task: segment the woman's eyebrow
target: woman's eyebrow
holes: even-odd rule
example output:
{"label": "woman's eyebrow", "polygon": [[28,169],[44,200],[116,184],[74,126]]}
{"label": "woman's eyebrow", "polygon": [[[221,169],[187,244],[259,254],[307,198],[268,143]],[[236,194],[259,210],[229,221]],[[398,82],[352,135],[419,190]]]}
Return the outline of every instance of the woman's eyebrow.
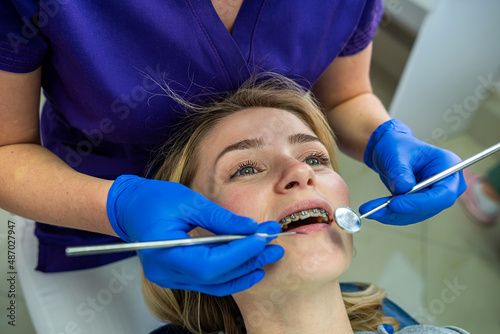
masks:
{"label": "woman's eyebrow", "polygon": [[322,143],[320,139],[314,136],[308,134],[302,133],[295,133],[297,134],[290,135],[288,138],[288,139],[291,144],[306,143],[316,141]]}
{"label": "woman's eyebrow", "polygon": [[214,166],[215,166],[220,158],[225,154],[232,151],[239,150],[246,150],[251,149],[260,148],[264,147],[264,139],[262,138],[254,138],[250,139],[245,139],[238,142],[234,144],[228,146],[221,151],[217,157],[215,161]]}
{"label": "woman's eyebrow", "polygon": [[[237,150],[244,150],[262,148],[265,146],[265,140],[262,138],[252,138],[250,139],[245,139],[238,142],[230,145],[223,149],[218,155],[215,161],[214,166],[216,165],[222,156],[229,152]],[[288,139],[289,143],[292,144],[306,143],[316,141],[322,143],[317,137],[308,134],[302,133],[297,133],[289,136]]]}

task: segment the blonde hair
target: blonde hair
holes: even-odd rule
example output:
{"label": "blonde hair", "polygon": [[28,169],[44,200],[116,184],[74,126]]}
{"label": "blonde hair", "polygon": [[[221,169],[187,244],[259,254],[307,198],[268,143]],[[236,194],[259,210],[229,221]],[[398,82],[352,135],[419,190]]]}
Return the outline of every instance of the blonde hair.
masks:
{"label": "blonde hair", "polygon": [[[279,75],[266,73],[256,76],[246,82],[234,92],[212,99],[204,106],[185,101],[167,87],[163,87],[168,96],[174,99],[187,110],[187,116],[180,124],[177,134],[163,146],[156,160],[156,165],[161,165],[157,171],[155,178],[179,183],[189,186],[195,176],[197,161],[197,149],[212,129],[226,117],[242,110],[257,107],[274,108],[290,112],[303,121],[316,135],[326,147],[334,168],[338,170],[335,155],[336,146],[334,136],[318,104],[314,98],[293,81]],[[232,296],[217,297],[198,292],[163,288],[149,281],[143,276],[143,293],[148,308],[157,318],[185,328],[194,333],[205,334],[223,332],[227,334],[237,334],[243,325],[241,315],[237,305]],[[399,323],[394,319],[383,315],[382,304],[385,293],[382,289],[374,285],[363,285],[363,291],[352,293],[343,293],[344,301],[353,330],[375,330],[378,325],[385,323],[398,327]]]}
{"label": "blonde hair", "polygon": [[174,99],[186,109],[186,116],[179,124],[177,134],[164,144],[156,158],[154,166],[161,165],[154,178],[176,182],[189,186],[196,172],[196,151],[202,141],[217,124],[228,116],[246,109],[258,107],[271,108],[285,110],[293,114],[303,121],[316,135],[325,146],[331,159],[333,168],[338,171],[335,155],[336,146],[334,136],[320,108],[312,96],[303,90],[301,86],[289,79],[276,74],[267,73],[254,76],[243,84],[238,90],[212,99],[204,105],[196,104],[188,102],[172,91],[167,88],[163,88],[168,96]]}

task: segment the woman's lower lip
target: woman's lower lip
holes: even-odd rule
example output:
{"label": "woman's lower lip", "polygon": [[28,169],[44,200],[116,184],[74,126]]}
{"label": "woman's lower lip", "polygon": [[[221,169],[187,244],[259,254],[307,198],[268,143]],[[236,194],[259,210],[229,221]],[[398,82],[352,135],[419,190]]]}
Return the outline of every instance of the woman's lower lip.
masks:
{"label": "woman's lower lip", "polygon": [[310,233],[318,231],[321,231],[329,228],[330,224],[320,223],[314,223],[316,224],[312,224],[300,226],[292,229],[288,229],[284,231],[286,232],[295,232]]}

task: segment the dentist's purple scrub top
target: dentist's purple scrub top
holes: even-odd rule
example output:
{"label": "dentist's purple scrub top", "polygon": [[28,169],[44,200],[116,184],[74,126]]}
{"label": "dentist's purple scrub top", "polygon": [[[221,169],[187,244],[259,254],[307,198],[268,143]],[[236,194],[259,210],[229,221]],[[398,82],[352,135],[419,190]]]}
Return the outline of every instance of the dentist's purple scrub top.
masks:
{"label": "dentist's purple scrub top", "polygon": [[[41,143],[77,171],[105,179],[113,179],[122,174],[143,175],[155,149],[166,140],[182,113],[174,101],[161,95],[163,90],[153,81],[165,82],[182,95],[188,97],[202,93],[205,87],[217,93],[234,89],[254,72],[272,71],[287,75],[308,89],[336,57],[352,55],[364,49],[372,40],[383,11],[381,0],[347,0],[315,1],[291,0],[248,0],[244,2],[235,22],[232,35],[227,31],[209,0],[123,0],[119,1],[57,0],[2,0],[0,7],[0,70],[25,74],[42,66],[42,86],[47,99],[41,118]],[[101,265],[132,255],[127,253],[66,258],[64,254],[65,246],[120,242],[117,238],[38,223],[36,229],[39,245],[38,270],[49,272],[79,269]]]}

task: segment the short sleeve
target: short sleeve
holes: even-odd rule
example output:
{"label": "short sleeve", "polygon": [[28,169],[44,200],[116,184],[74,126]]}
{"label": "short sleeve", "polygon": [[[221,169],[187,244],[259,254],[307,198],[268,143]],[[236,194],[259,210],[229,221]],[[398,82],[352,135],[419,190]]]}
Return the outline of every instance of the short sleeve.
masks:
{"label": "short sleeve", "polygon": [[349,56],[358,53],[367,47],[372,40],[378,27],[384,11],[382,0],[367,0],[360,16],[358,23],[349,40],[340,53],[339,56]]}
{"label": "short sleeve", "polygon": [[49,13],[39,10],[39,6],[36,1],[27,0],[14,2],[9,0],[2,0],[0,3],[0,70],[19,73],[26,73],[31,72],[41,66],[48,44],[46,40],[34,22],[38,21],[40,25],[47,22],[43,21],[50,18]]}

